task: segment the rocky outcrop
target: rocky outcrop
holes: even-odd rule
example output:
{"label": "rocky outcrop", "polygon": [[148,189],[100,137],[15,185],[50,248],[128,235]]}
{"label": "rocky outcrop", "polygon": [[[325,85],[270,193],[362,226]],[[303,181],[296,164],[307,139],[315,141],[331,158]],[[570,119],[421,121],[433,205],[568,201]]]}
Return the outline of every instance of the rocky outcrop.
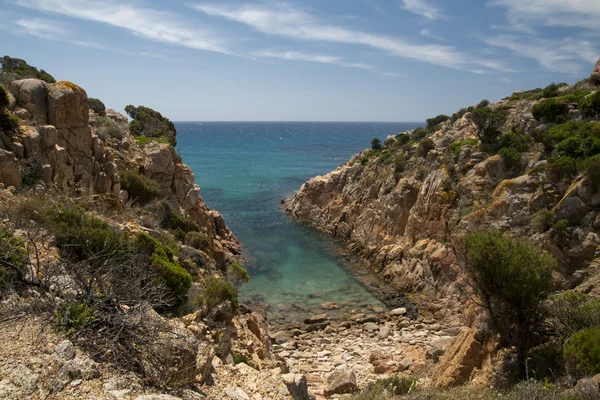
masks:
{"label": "rocky outcrop", "polygon": [[591,83],[596,85],[600,85],[600,60],[598,60],[598,61],[595,66],[595,67],[592,72],[590,82],[591,80]]}
{"label": "rocky outcrop", "polygon": [[475,369],[480,368],[484,359],[483,348],[483,335],[475,328],[470,329],[463,329],[445,352],[436,366],[433,372],[433,382],[436,386],[443,387],[448,387],[463,384],[469,381]]}

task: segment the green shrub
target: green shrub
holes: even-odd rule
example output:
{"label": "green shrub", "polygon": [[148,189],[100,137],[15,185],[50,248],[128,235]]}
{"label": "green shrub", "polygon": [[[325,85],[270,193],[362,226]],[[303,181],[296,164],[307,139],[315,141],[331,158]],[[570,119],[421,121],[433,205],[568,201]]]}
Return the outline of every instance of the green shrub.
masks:
{"label": "green shrub", "polygon": [[594,116],[600,113],[600,91],[583,98],[579,103],[578,108],[582,111],[588,116]]}
{"label": "green shrub", "polygon": [[199,250],[207,252],[210,248],[210,240],[207,234],[195,231],[191,231],[187,233],[186,232],[184,240],[185,244]]}
{"label": "green shrub", "polygon": [[5,284],[10,284],[21,277],[27,262],[27,254],[24,242],[16,237],[12,233],[0,227],[0,290]]}
{"label": "green shrub", "polygon": [[590,180],[596,189],[600,189],[600,153],[594,156],[586,159],[581,162],[580,168]]}
{"label": "green shrub", "polygon": [[227,269],[227,279],[231,282],[237,287],[238,287],[246,283],[250,280],[250,276],[245,268],[244,268],[237,263],[232,263],[234,264],[229,265]]}
{"label": "green shrub", "polygon": [[0,129],[7,131],[11,131],[17,129],[19,126],[19,119],[11,112],[6,109],[0,109]]}
{"label": "green shrub", "polygon": [[168,119],[164,117],[158,112],[147,107],[142,106],[136,107],[129,105],[124,109],[133,120],[130,125],[130,131],[133,136],[145,136],[151,138],[159,138],[164,137],[172,146],[176,146],[177,142],[176,137],[177,132],[173,123]]}
{"label": "green shrub", "polygon": [[564,355],[569,370],[587,375],[594,375],[600,373],[600,326],[589,328],[576,333],[570,338],[564,347]]}
{"label": "green shrub", "polygon": [[556,180],[561,180],[569,178],[575,175],[577,171],[577,166],[575,160],[570,157],[566,156],[562,156],[558,157],[550,157],[548,160],[548,170],[552,178]]}
{"label": "green shrub", "polygon": [[556,84],[557,83],[553,83],[548,86],[542,90],[542,97],[547,98],[558,97],[560,94],[559,90],[562,86],[563,87],[568,85],[566,83],[562,83]]}
{"label": "green shrub", "polygon": [[552,98],[544,100],[537,104],[532,108],[532,113],[534,117],[538,120],[545,118],[547,122],[558,123],[564,122],[567,118],[569,112],[569,108],[567,104],[562,100]]}
{"label": "green shrub", "polygon": [[22,177],[22,183],[26,186],[30,186],[35,184],[43,180],[43,168],[44,162],[41,157],[36,156],[28,158],[23,162]]}
{"label": "green shrub", "polygon": [[502,148],[499,153],[503,161],[506,168],[511,171],[517,172],[521,172],[523,168],[523,162],[521,153],[517,150],[513,148]]}
{"label": "green shrub", "polygon": [[374,150],[381,150],[382,148],[381,142],[379,138],[374,138],[371,142],[371,148]]}
{"label": "green shrub", "polygon": [[232,351],[232,352],[233,365],[235,365],[243,363],[247,365],[251,366],[251,363],[249,359],[244,354]]}
{"label": "green shrub", "polygon": [[475,280],[477,289],[493,323],[504,341],[516,348],[520,375],[525,376],[525,362],[527,354],[532,345],[534,336],[540,329],[543,319],[542,304],[549,292],[552,279],[552,270],[558,265],[551,256],[540,249],[522,240],[518,240],[494,231],[470,234],[465,241],[466,256],[469,268]]}
{"label": "green shrub", "polygon": [[529,146],[532,140],[530,136],[526,133],[522,131],[516,132],[512,130],[500,136],[499,145],[502,148],[511,148],[516,150],[520,152],[525,152],[529,150]]}
{"label": "green shrub", "polygon": [[387,164],[391,163],[393,158],[392,159],[393,155],[390,151],[383,151],[379,156],[377,162],[381,164]]}
{"label": "green shrub", "polygon": [[228,311],[227,313],[230,318],[237,312],[239,306],[238,299],[238,292],[236,287],[230,282],[212,277],[205,280],[203,284],[203,293],[195,298],[195,304],[201,311],[201,315],[205,317],[209,316],[216,308],[226,303]]}
{"label": "green shrub", "polygon": [[544,209],[539,211],[536,215],[534,219],[534,225],[539,232],[545,232],[551,228],[554,215],[549,209]]}
{"label": "green shrub", "polygon": [[187,294],[192,282],[192,277],[183,267],[176,262],[174,258],[175,254],[175,250],[158,241],[158,240],[145,233],[139,233],[135,241],[134,245],[137,250],[147,254],[154,270],[157,271],[176,298],[179,304],[183,304],[187,296]]}
{"label": "green shrub", "polygon": [[506,120],[506,116],[500,111],[494,111],[487,107],[485,108],[478,108],[473,110],[470,114],[469,118],[475,125],[477,129],[476,133],[485,148],[494,148],[497,146],[501,128],[504,124]]}
{"label": "green shrub", "polygon": [[122,189],[126,190],[132,200],[142,205],[144,205],[157,198],[160,193],[160,187],[158,183],[152,179],[131,171],[123,171],[120,175]]}
{"label": "green shrub", "polygon": [[425,138],[420,141],[418,146],[417,153],[419,156],[424,157],[432,150],[435,149],[435,145],[432,139],[428,138]]}
{"label": "green shrub", "polygon": [[113,124],[108,126],[104,128],[104,130],[109,137],[112,137],[118,139],[122,139],[124,136],[124,132],[117,126]]}
{"label": "green shrub", "polygon": [[401,153],[395,157],[394,162],[395,167],[394,172],[398,174],[403,172],[406,171],[408,164],[406,153]]}
{"label": "green shrub", "polygon": [[369,160],[369,158],[365,156],[366,157],[362,157],[360,160],[361,165],[363,166],[367,164]]}
{"label": "green shrub", "polygon": [[0,64],[2,64],[2,71],[18,75],[20,79],[29,78],[35,78],[43,80],[49,83],[55,83],[56,81],[50,74],[43,70],[39,70],[35,67],[31,66],[25,61],[21,59],[16,58],[12,58],[8,56],[4,56],[3,58],[0,58]]}
{"label": "green shrub", "polygon": [[200,226],[195,222],[189,218],[187,218],[176,213],[166,201],[161,203],[162,212],[162,216],[160,224],[162,228],[173,230],[180,230],[186,233],[194,231],[200,231]]}
{"label": "green shrub", "polygon": [[405,145],[406,144],[410,142],[410,135],[405,133],[402,133],[395,136],[395,137],[399,146]]}
{"label": "green shrub", "polygon": [[592,297],[584,293],[570,290],[550,297],[547,306],[550,317],[553,324],[558,333],[564,338],[568,338],[576,332],[585,329],[600,325],[600,299]]}
{"label": "green shrub", "polygon": [[0,84],[0,110],[6,109],[9,105],[9,101],[8,92],[4,86]]}
{"label": "green shrub", "polygon": [[446,121],[450,119],[450,117],[446,115],[438,115],[438,116],[426,120],[426,128],[430,131],[434,131],[437,126]]}
{"label": "green shrub", "polygon": [[64,330],[69,335],[80,331],[85,327],[96,319],[94,307],[90,305],[84,300],[79,301],[71,304],[64,304],[55,311],[56,320],[60,328]]}
{"label": "green shrub", "polygon": [[103,102],[100,100],[96,98],[88,98],[88,107],[94,111],[94,112],[100,116],[106,116],[106,108]]}
{"label": "green shrub", "polygon": [[[152,138],[141,135],[142,136],[136,136],[134,140],[135,140],[136,144],[137,144],[142,147],[147,144],[154,141],[161,144],[170,144],[168,139],[165,137]],[[132,125],[134,121],[133,120]],[[131,125],[130,128],[131,130]]]}
{"label": "green shrub", "polygon": [[470,139],[466,140],[457,142],[453,142],[450,146],[450,151],[456,156],[458,156],[464,146],[473,146],[478,144],[479,143],[479,139]]}
{"label": "green shrub", "polygon": [[411,140],[415,142],[418,142],[430,134],[430,132],[426,129],[421,127],[417,127],[412,133],[411,136]]}

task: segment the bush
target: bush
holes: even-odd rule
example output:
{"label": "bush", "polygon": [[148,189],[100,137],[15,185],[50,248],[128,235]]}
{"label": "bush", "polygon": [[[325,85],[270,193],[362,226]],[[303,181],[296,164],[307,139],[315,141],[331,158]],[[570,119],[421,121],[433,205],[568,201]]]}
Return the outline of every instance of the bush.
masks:
{"label": "bush", "polygon": [[210,249],[210,240],[207,234],[195,231],[191,231],[186,234],[184,240],[185,244],[194,248],[205,252]]}
{"label": "bush", "polygon": [[564,347],[564,355],[569,371],[586,375],[594,375],[600,373],[600,326],[586,329],[576,333],[570,338]]}
{"label": "bush", "polygon": [[405,133],[402,133],[395,136],[395,137],[399,146],[401,146],[409,143],[410,141],[410,135]]}
{"label": "bush", "polygon": [[569,111],[569,107],[564,101],[553,98],[544,100],[537,104],[532,108],[532,113],[534,117],[538,120],[545,118],[547,122],[555,123],[559,123],[564,122],[567,118]]}
{"label": "bush", "polygon": [[403,172],[406,171],[408,165],[408,161],[406,155],[406,153],[402,153],[398,155],[397,155],[394,161],[394,163],[395,167],[394,172],[398,174]]}
{"label": "bush", "polygon": [[419,143],[417,151],[417,154],[422,157],[425,157],[431,150],[435,149],[435,145],[433,141],[429,138],[423,138]]}
{"label": "bush", "polygon": [[466,140],[452,143],[450,146],[450,151],[456,156],[458,156],[464,146],[473,146],[479,143],[479,139],[468,139],[470,140]]}
{"label": "bush", "polygon": [[157,198],[160,193],[160,187],[158,183],[152,179],[131,171],[125,171],[120,173],[121,185],[122,189],[127,191],[129,195],[133,200],[141,205],[144,205]]}
{"label": "bush", "polygon": [[579,292],[570,290],[551,297],[548,302],[547,307],[552,322],[557,332],[564,338],[568,338],[576,332],[582,330],[596,326],[600,326],[600,299],[592,297],[586,294]]}
{"label": "bush", "polygon": [[43,179],[43,167],[44,163],[41,157],[37,156],[35,157],[31,157],[27,159],[23,162],[22,179],[22,183],[26,186],[30,186],[35,184],[39,182]]}
{"label": "bush", "polygon": [[229,265],[227,271],[227,279],[232,282],[237,288],[246,283],[250,280],[250,276],[245,268],[241,267],[239,263],[234,263]]}
{"label": "bush", "polygon": [[19,119],[11,112],[6,109],[0,109],[0,129],[7,131],[16,130],[19,126]]}
{"label": "bush", "polygon": [[392,160],[393,154],[389,151],[386,150],[380,154],[377,161],[381,164],[388,164],[392,162]]}
{"label": "bush", "polygon": [[176,137],[177,132],[174,124],[168,119],[164,117],[158,112],[147,107],[142,106],[136,107],[129,105],[124,109],[133,120],[130,125],[130,131],[133,136],[145,136],[151,138],[159,138],[164,137],[172,146],[176,146],[177,142]]}
{"label": "bush", "polygon": [[161,202],[162,212],[162,216],[160,224],[162,228],[173,230],[180,230],[186,233],[194,231],[200,231],[200,227],[197,223],[190,219],[180,215],[174,212],[170,205],[166,202]]}
{"label": "bush", "polygon": [[421,127],[418,127],[413,131],[411,136],[411,140],[415,142],[418,142],[431,133],[426,129]]}
{"label": "bush", "polygon": [[577,170],[576,162],[571,157],[565,156],[561,156],[559,157],[550,157],[548,160],[548,170],[552,178],[556,180],[560,180],[572,177],[576,174]]}
{"label": "bush", "polygon": [[600,188],[600,153],[594,156],[584,160],[581,163],[580,168],[590,180],[594,186],[595,190]]}
{"label": "bush", "polygon": [[94,112],[100,116],[106,116],[106,108],[103,102],[100,100],[96,98],[88,98],[88,107],[94,111]]}
{"label": "bush", "polygon": [[534,221],[534,225],[539,232],[545,232],[551,228],[554,215],[551,211],[547,209],[543,209],[536,214]]}
{"label": "bush", "polygon": [[529,150],[529,146],[532,140],[530,136],[524,132],[520,131],[516,132],[512,130],[500,136],[499,144],[501,148],[511,148],[516,150],[520,152],[525,152]]}
{"label": "bush", "polygon": [[476,133],[485,148],[495,148],[498,142],[498,138],[500,134],[500,129],[504,124],[506,120],[506,116],[502,113],[498,111],[494,111],[487,107],[485,108],[478,108],[473,110],[470,114],[469,118],[475,125],[477,129]]}
{"label": "bush", "polygon": [[426,120],[426,129],[430,131],[434,131],[437,126],[446,121],[450,119],[450,117],[446,115],[438,115],[438,116]]}
{"label": "bush", "polygon": [[381,379],[378,380],[371,385],[372,388],[380,388],[384,390],[393,395],[398,396],[406,394],[413,390],[418,382],[418,379],[413,377],[403,377],[393,376],[393,377]]}
{"label": "bush", "polygon": [[[154,141],[161,144],[170,144],[167,138],[163,137],[153,138],[148,137],[141,135],[143,136],[136,136],[135,139],[136,144],[143,147],[145,145],[153,141]],[[133,120],[132,125],[134,121]]]}
{"label": "bush", "polygon": [[28,78],[35,78],[43,80],[48,83],[55,83],[56,81],[50,74],[43,70],[39,70],[35,67],[31,66],[25,61],[21,59],[16,58],[12,58],[8,56],[4,56],[3,58],[0,58],[0,64],[2,64],[2,71],[15,74],[19,76],[19,79]]}
{"label": "bush", "polygon": [[14,236],[13,233],[1,228],[0,229],[0,292],[3,286],[12,284],[16,280],[21,278],[27,261],[27,253],[23,241]]}
{"label": "bush", "polygon": [[56,310],[56,319],[59,326],[62,329],[68,334],[73,334],[82,330],[89,324],[95,320],[95,311],[93,307],[88,304],[84,299],[71,304],[64,304]]}
{"label": "bush", "polygon": [[484,99],[480,101],[476,107],[477,108],[484,108],[490,105],[490,101],[486,99]]}
{"label": "bush", "polygon": [[513,148],[502,148],[499,153],[503,161],[505,166],[508,170],[513,171],[517,173],[521,172],[523,168],[523,162],[521,153],[517,150]]}
{"label": "bush", "polygon": [[493,324],[498,330],[503,340],[516,348],[520,375],[524,377],[526,356],[533,343],[533,337],[539,330],[543,320],[542,303],[548,295],[552,278],[552,270],[558,265],[552,257],[533,245],[504,235],[495,231],[475,233],[468,236],[465,243],[466,255],[468,266],[476,283],[476,287]]}
{"label": "bush", "polygon": [[548,86],[542,90],[542,97],[547,98],[558,97],[560,94],[559,90],[562,86],[563,87],[568,85],[565,83],[555,84],[557,83],[553,83]]}
{"label": "bush", "polygon": [[594,116],[600,113],[600,91],[583,98],[579,103],[578,108],[582,111],[588,116]]}
{"label": "bush", "polygon": [[381,150],[382,148],[381,142],[379,138],[374,138],[371,142],[371,148],[374,150]]}
{"label": "bush", "polygon": [[232,283],[216,278],[211,277],[205,280],[203,284],[203,293],[195,298],[195,303],[201,311],[201,314],[204,318],[209,316],[220,306],[226,304],[227,306],[226,316],[229,318],[233,317],[237,311],[239,306],[238,299],[238,293],[237,289]]}

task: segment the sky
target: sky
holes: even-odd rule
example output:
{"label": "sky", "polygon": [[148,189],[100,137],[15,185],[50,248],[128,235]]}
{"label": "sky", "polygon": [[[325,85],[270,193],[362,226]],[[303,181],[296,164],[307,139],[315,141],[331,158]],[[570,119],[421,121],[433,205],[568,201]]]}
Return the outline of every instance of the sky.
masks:
{"label": "sky", "polygon": [[462,107],[478,103],[481,99],[498,100],[517,90],[544,87],[553,82],[575,82],[588,76],[600,54],[600,0],[275,0],[241,1],[168,0],[0,0],[0,54],[24,59],[32,65],[46,70],[59,80],[69,80],[85,88],[89,96],[102,99],[106,106],[122,112],[127,104],[150,106],[174,121],[419,121],[440,114],[451,114]]}

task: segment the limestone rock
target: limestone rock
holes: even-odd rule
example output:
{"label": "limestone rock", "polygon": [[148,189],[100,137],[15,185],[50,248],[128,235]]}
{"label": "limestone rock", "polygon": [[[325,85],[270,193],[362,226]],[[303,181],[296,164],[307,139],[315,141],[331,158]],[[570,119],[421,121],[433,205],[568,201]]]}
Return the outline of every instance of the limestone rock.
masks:
{"label": "limestone rock", "polygon": [[356,377],[354,372],[339,371],[331,374],[327,379],[328,383],[327,389],[324,391],[325,397],[329,397],[335,394],[341,394],[352,393],[358,391],[358,387],[356,383]]}

